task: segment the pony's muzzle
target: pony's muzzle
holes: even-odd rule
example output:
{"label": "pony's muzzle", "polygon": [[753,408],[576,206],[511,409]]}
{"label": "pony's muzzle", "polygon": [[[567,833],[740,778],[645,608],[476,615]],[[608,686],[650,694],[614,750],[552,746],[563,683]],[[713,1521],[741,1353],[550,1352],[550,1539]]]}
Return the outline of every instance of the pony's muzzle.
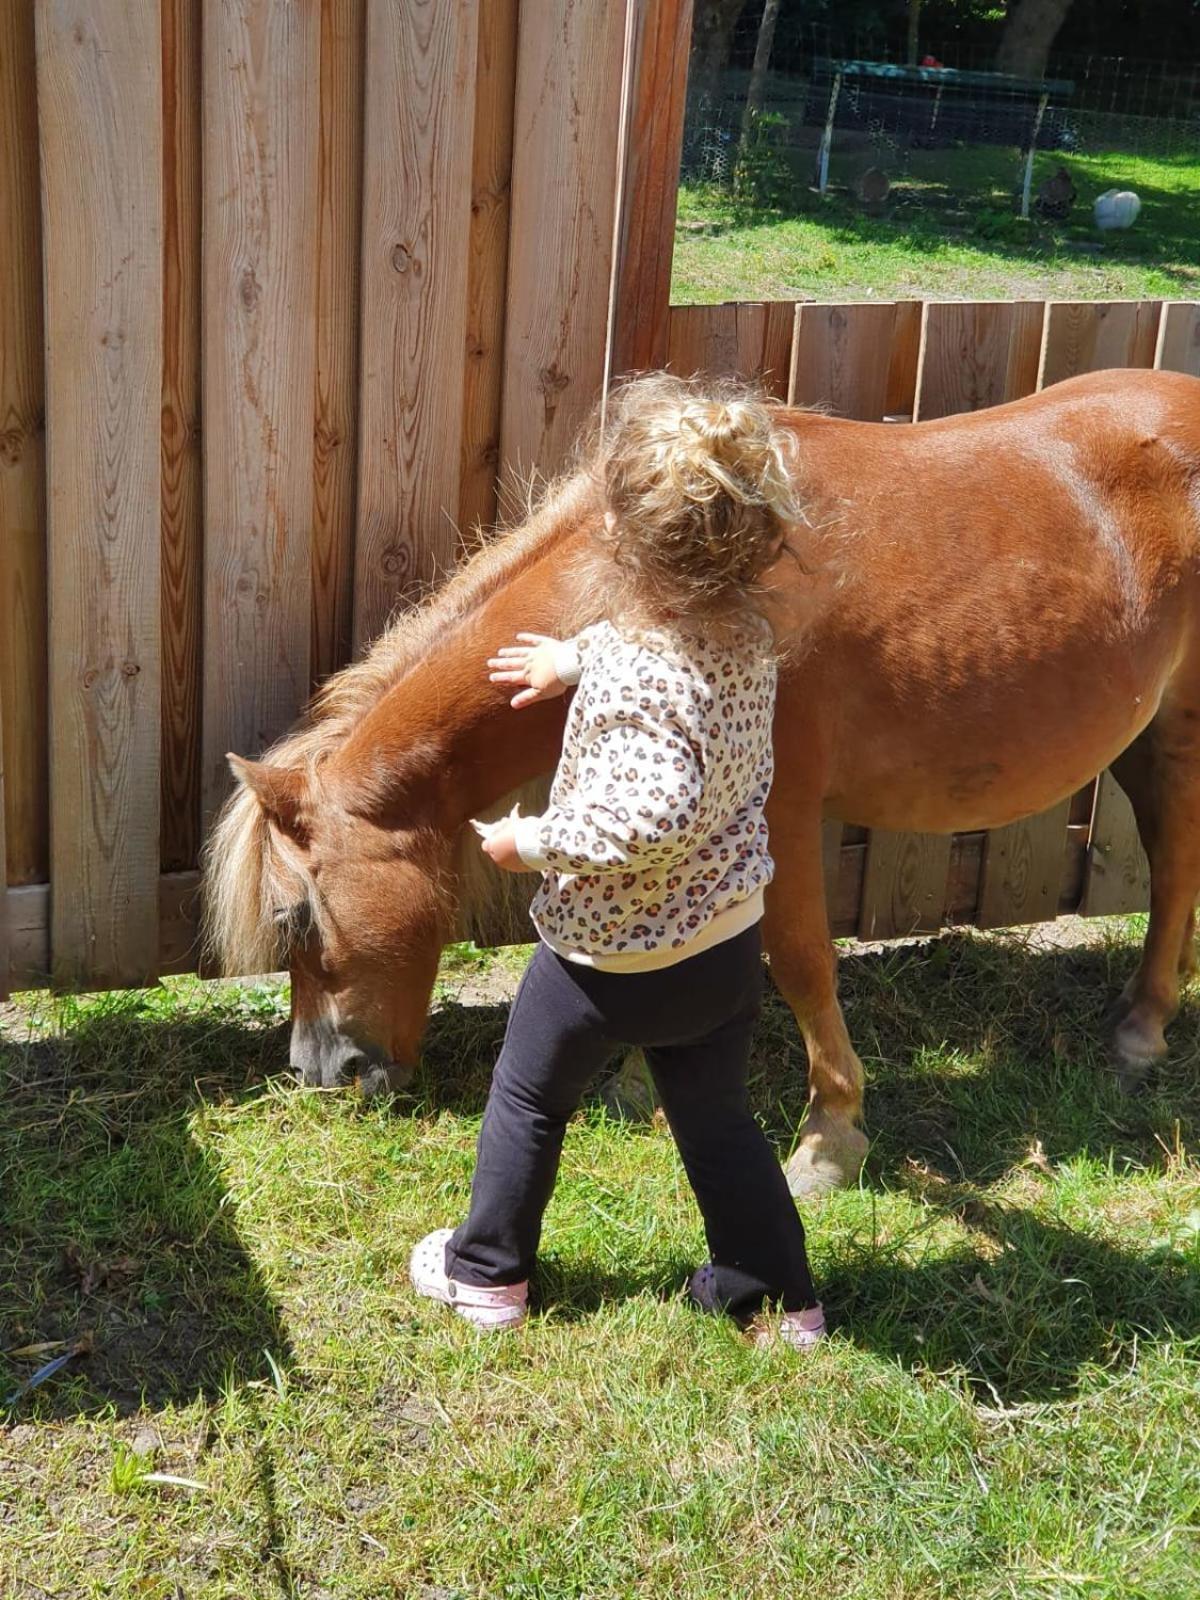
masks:
{"label": "pony's muzzle", "polygon": [[328,1018],[319,1017],[311,1020],[297,1018],[293,1021],[290,1044],[290,1064],[299,1081],[309,1087],[337,1088],[357,1083],[365,1097],[401,1088],[410,1080],[413,1071],[396,1063],[381,1048],[342,1033]]}

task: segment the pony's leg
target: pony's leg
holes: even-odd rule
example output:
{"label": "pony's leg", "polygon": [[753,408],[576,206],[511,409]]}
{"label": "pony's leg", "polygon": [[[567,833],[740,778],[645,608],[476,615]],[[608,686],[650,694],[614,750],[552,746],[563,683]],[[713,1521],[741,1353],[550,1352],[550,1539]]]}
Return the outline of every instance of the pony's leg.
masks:
{"label": "pony's leg", "polygon": [[1197,710],[1174,703],[1160,711],[1152,724],[1112,768],[1131,801],[1151,870],[1151,915],[1141,962],[1123,995],[1124,1011],[1115,1029],[1114,1048],[1123,1084],[1132,1087],[1167,1050],[1164,1029],[1178,1010],[1180,982],[1194,971],[1195,906],[1200,887],[1200,843],[1195,824],[1200,805],[1200,717]]}
{"label": "pony's leg", "polygon": [[777,873],[767,895],[764,936],[772,978],[795,1014],[808,1051],[810,1109],[797,1146],[786,1170],[792,1194],[801,1198],[855,1182],[869,1143],[857,1124],[862,1112],[863,1069],[849,1039],[836,991],[836,960],[830,936],[822,873],[819,815],[773,823],[770,841]]}

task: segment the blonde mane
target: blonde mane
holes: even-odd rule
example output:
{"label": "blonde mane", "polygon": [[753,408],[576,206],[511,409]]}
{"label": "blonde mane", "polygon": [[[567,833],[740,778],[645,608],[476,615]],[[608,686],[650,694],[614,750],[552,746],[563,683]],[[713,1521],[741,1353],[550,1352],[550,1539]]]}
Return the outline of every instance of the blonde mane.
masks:
{"label": "blonde mane", "polygon": [[[579,472],[548,486],[539,504],[521,525],[492,536],[442,586],[396,617],[362,657],[333,676],[320,688],[298,725],[261,757],[271,764],[314,767],[346,738],[362,717],[442,640],[506,585],[541,558],[545,549],[594,504],[594,486]],[[289,910],[304,900],[320,923],[320,901],[299,857],[280,849],[258,798],[240,785],[219,812],[204,850],[204,945],[210,959],[224,973],[276,971],[286,959]],[[462,935],[467,936],[511,909],[514,919],[528,892],[521,879],[489,870],[477,848],[458,849],[454,889]],[[512,805],[511,796],[496,806],[496,814]]]}

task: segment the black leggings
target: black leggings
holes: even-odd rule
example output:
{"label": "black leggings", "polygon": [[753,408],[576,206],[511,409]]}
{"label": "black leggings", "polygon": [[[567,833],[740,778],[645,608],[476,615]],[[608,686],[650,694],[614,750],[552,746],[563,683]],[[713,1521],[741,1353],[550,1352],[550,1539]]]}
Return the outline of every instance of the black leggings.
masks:
{"label": "black leggings", "polygon": [[801,1223],[781,1167],[748,1105],[747,1066],[752,1033],[761,1006],[761,931],[756,927],[667,968],[621,975],[567,962],[540,944],[523,977],[512,1006],[480,1133],[469,1216],[447,1245],[446,1268],[452,1278],[474,1285],[506,1285],[527,1279],[534,1264],[544,1212],[554,1188],[565,1128],[590,1082],[620,1044],[643,1046],[663,1107],[703,1217],[715,1276],[716,1303],[738,1316],[750,1315],[767,1300],[791,1311],[816,1305]]}

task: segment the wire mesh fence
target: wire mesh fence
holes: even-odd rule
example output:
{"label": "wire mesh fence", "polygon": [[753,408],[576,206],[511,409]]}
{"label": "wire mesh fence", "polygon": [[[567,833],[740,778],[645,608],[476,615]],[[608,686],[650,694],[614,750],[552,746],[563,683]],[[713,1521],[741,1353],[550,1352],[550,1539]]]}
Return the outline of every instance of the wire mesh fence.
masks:
{"label": "wire mesh fence", "polygon": [[[992,70],[993,53],[957,43],[924,45],[911,63],[902,44],[880,33],[834,35],[816,26],[791,37],[784,62],[755,79],[751,63],[759,8],[750,7],[731,53],[732,66],[691,86],[681,169],[685,183],[714,185],[748,206],[796,214],[830,202],[843,213],[1003,232],[1016,219],[1035,231],[1075,233],[1082,249],[1090,240],[1144,234],[1144,249],[1186,254],[1200,267],[1200,65],[1100,56],[1053,55],[1043,76],[1024,78]],[[1138,202],[1114,202],[1112,192],[1137,194]]]}

